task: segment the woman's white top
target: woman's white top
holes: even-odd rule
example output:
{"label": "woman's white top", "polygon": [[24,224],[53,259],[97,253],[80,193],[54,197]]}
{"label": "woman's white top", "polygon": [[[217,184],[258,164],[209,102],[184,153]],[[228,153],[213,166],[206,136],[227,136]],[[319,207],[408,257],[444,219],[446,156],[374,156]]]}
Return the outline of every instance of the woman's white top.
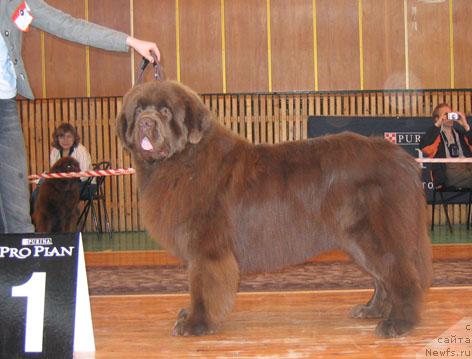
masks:
{"label": "woman's white top", "polygon": [[[77,147],[76,146],[70,156],[76,159],[79,163],[81,171],[93,170],[91,156],[86,147],[79,143]],[[50,153],[50,160],[51,168],[55,163],[55,162],[61,158],[61,155],[59,150],[53,147]],[[87,177],[81,177],[81,181],[87,180]],[[63,153],[63,156],[67,156],[69,153]]]}

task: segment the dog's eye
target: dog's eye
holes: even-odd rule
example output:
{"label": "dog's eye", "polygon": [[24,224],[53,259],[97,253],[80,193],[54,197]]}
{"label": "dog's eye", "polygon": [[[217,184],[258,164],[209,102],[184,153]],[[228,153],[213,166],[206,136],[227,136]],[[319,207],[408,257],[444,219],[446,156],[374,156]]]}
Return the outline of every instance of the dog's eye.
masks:
{"label": "dog's eye", "polygon": [[140,115],[143,111],[142,107],[138,106],[135,108],[135,114],[133,115],[137,116]]}
{"label": "dog's eye", "polygon": [[159,113],[165,117],[165,118],[170,119],[172,115],[171,110],[167,107],[163,107],[159,109]]}

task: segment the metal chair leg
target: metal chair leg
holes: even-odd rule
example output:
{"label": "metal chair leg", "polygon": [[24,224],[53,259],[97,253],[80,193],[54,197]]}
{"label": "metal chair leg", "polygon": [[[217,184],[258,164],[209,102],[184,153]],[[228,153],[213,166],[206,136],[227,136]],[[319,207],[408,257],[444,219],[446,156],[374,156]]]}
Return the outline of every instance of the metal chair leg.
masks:
{"label": "metal chair leg", "polygon": [[431,231],[434,231],[435,219],[435,214],[436,196],[436,190],[433,190],[433,194],[432,211],[431,229]]}
{"label": "metal chair leg", "polygon": [[112,234],[111,225],[108,214],[106,204],[104,199],[102,199],[103,201],[103,210],[105,225],[105,231],[107,231],[109,236],[110,241],[112,238]]}
{"label": "metal chair leg", "polygon": [[448,212],[447,205],[444,200],[443,193],[441,192],[439,192],[446,217],[446,220],[449,227],[451,233],[453,233],[453,231],[449,216]]}
{"label": "metal chair leg", "polygon": [[472,196],[472,192],[469,192],[469,201],[468,205],[467,220],[467,230],[471,229],[470,228],[471,216]]}
{"label": "metal chair leg", "polygon": [[97,235],[97,237],[100,241],[101,238],[101,235],[98,224],[97,214],[95,208],[95,207],[92,203],[92,218]]}
{"label": "metal chair leg", "polygon": [[102,212],[101,203],[101,199],[98,199],[97,202],[98,221],[98,226],[100,234],[101,233],[103,233],[102,218]]}
{"label": "metal chair leg", "polygon": [[85,225],[86,220],[88,216],[89,211],[92,204],[92,200],[87,200],[77,222],[77,226],[79,231],[82,231]]}

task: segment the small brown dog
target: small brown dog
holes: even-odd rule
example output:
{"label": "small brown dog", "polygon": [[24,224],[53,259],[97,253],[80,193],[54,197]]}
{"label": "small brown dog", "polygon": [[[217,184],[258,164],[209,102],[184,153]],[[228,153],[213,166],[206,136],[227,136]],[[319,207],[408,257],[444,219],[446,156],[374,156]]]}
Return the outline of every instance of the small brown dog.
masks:
{"label": "small brown dog", "polygon": [[122,111],[117,119],[117,131],[124,146],[130,151],[137,171],[143,221],[149,233],[158,241],[188,263],[191,301],[189,308],[180,312],[174,330],[174,335],[199,335],[213,332],[233,307],[241,273],[270,271],[285,266],[303,262],[320,252],[336,248],[346,251],[356,263],[374,278],[375,294],[367,304],[354,307],[351,315],[357,318],[380,318],[376,333],[384,337],[393,337],[405,334],[418,323],[423,295],[430,286],[432,274],[431,247],[426,221],[426,207],[418,163],[401,148],[380,138],[369,138],[349,133],[274,145],[254,145],[242,139],[211,119],[212,114],[193,91],[179,83],[156,81],[136,86],[125,95]]}
{"label": "small brown dog", "polygon": [[[46,179],[39,189],[39,192],[32,218],[34,224],[37,232],[58,233],[75,232],[79,213],[78,206],[80,194],[80,185],[78,177],[70,179]],[[62,157],[51,168],[50,173],[71,172],[80,172],[80,165],[73,157]]]}

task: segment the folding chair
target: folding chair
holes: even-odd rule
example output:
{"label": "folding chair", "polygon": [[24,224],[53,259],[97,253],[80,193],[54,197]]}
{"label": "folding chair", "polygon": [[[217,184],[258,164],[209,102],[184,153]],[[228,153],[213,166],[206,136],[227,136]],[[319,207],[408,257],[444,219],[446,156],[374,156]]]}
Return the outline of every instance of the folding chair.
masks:
{"label": "folding chair", "polygon": [[[105,198],[105,190],[104,186],[105,180],[105,176],[97,176],[99,177],[89,177],[87,180],[88,183],[84,186],[81,195],[81,201],[85,201],[83,209],[79,217],[77,225],[79,230],[82,231],[88,218],[88,215],[91,211],[92,219],[98,238],[101,239],[104,227],[108,234],[110,240],[112,237],[111,225],[110,223]],[[94,165],[94,170],[105,170],[110,168],[111,165],[109,161],[104,161]],[[96,178],[96,191],[93,192],[88,190],[89,186],[92,182],[94,178]],[[102,219],[102,212],[104,218]]]}
{"label": "folding chair", "polygon": [[[438,186],[434,185],[433,191],[432,208],[432,213],[431,230],[434,230],[435,209],[435,205],[438,204],[442,205],[446,217],[446,221],[450,231],[452,233],[453,231],[449,215],[447,206],[452,202],[458,197],[466,193],[470,196],[468,197],[467,212],[467,228],[469,231],[471,219],[472,192],[472,188],[463,188],[451,186]],[[452,195],[446,197],[444,193],[452,193]],[[441,201],[437,201],[437,194],[439,194],[440,200]]]}

